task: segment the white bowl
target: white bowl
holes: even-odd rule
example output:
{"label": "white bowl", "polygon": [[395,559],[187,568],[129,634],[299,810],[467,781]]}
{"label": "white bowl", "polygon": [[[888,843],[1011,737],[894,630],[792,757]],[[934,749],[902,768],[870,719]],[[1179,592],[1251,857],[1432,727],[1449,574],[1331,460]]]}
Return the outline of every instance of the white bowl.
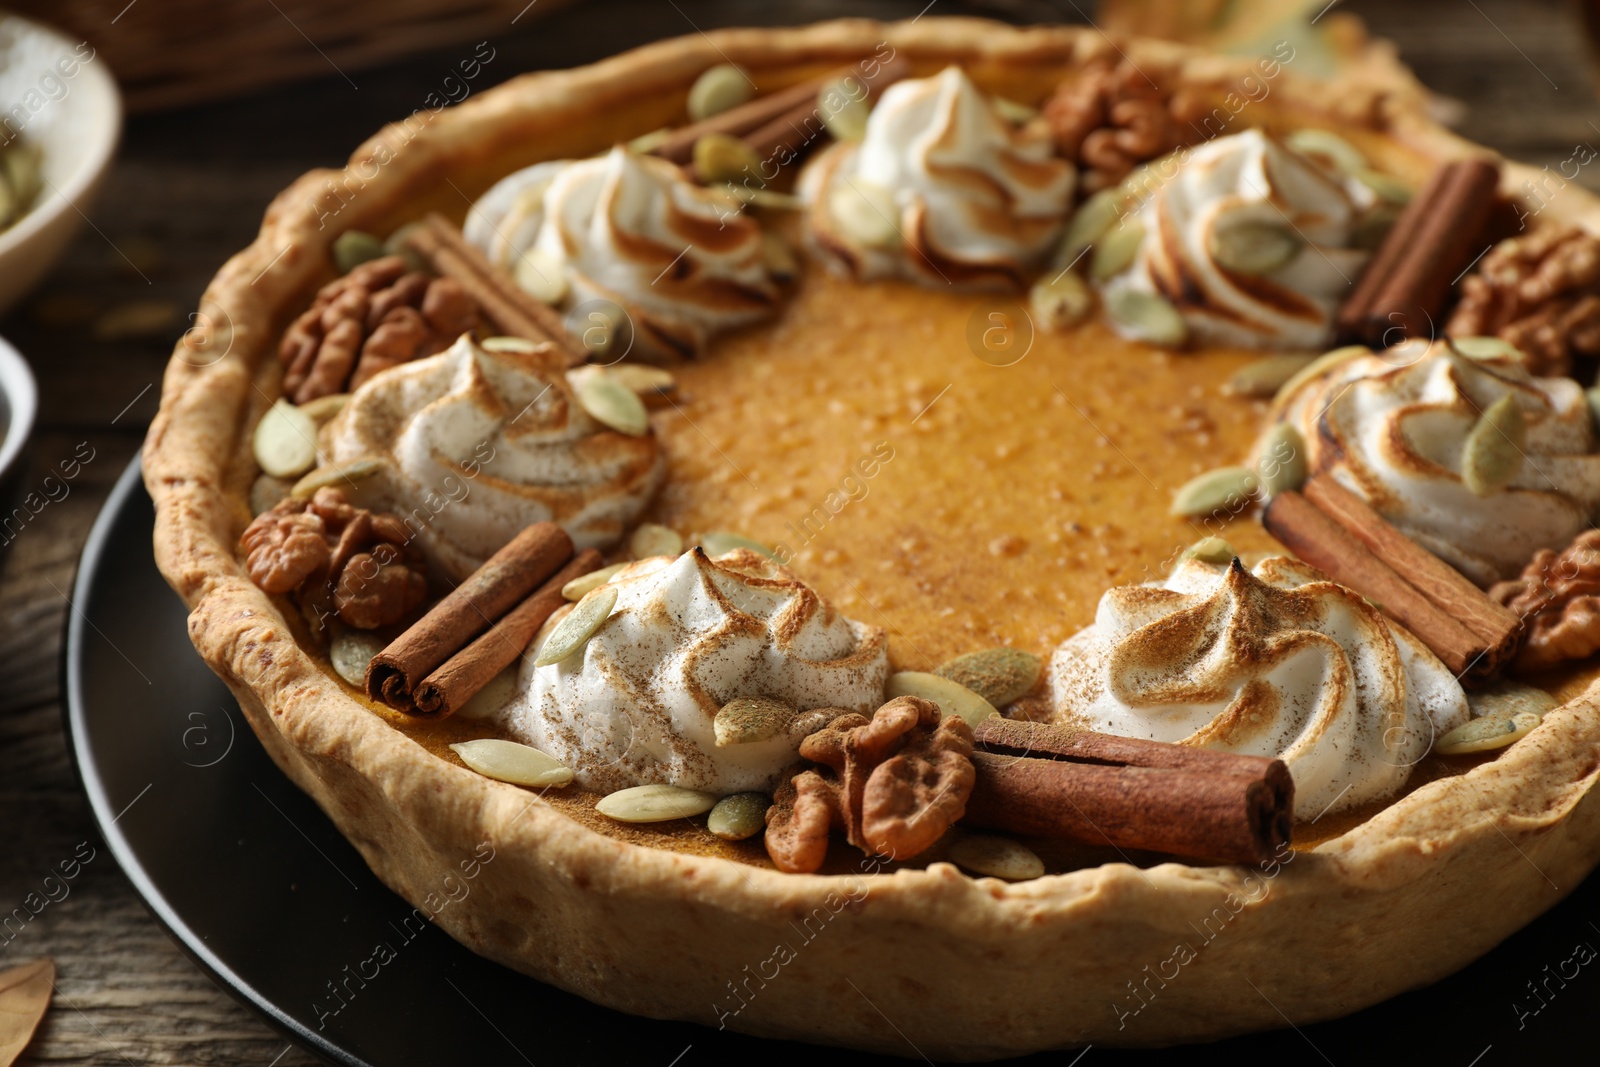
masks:
{"label": "white bowl", "polygon": [[87,42],[79,42],[41,24],[10,14],[0,14],[0,145],[18,134],[39,146],[44,187],[27,213],[13,226],[0,233],[0,314],[17,301],[54,263],[87,216],[89,205],[114,153],[120,132],[122,111],[119,93],[103,58]]}

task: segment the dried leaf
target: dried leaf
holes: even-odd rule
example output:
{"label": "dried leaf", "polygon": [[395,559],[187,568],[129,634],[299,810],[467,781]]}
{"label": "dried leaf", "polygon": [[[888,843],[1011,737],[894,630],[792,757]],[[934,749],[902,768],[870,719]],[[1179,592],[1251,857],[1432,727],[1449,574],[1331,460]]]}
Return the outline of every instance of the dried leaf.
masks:
{"label": "dried leaf", "polygon": [[55,968],[53,961],[46,959],[0,972],[0,1067],[10,1067],[28,1044],[48,1008],[54,990]]}

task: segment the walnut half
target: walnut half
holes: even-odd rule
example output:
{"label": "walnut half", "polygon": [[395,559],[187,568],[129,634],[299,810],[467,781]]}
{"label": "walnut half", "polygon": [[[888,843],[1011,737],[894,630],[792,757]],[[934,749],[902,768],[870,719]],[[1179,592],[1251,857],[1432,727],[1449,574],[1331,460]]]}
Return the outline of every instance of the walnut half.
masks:
{"label": "walnut half", "polygon": [[941,717],[937,703],[909,696],[888,701],[869,719],[857,713],[844,713],[800,743],[800,756],[823,767],[795,770],[777,791],[767,815],[766,848],[780,870],[801,874],[819,869],[825,859],[830,829],[843,828],[850,843],[869,853],[905,860],[934,844],[963,814],[975,780],[972,730],[959,716]]}
{"label": "walnut half", "polygon": [[1517,579],[1496,583],[1488,594],[1523,619],[1527,637],[1515,665],[1524,670],[1547,668],[1565,661],[1584,658],[1600,649],[1600,530],[1590,529],[1578,535],[1568,546],[1559,552],[1549,549],[1538,551]]}

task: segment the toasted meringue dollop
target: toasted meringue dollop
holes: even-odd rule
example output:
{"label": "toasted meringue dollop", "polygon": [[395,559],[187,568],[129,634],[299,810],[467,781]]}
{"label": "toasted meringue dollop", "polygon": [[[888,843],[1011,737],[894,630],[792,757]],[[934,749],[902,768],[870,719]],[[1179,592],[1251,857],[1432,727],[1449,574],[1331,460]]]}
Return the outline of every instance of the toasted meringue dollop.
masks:
{"label": "toasted meringue dollop", "polygon": [[[1108,299],[1121,289],[1159,296],[1177,308],[1191,335],[1202,342],[1264,348],[1318,348],[1329,342],[1335,312],[1357,278],[1369,253],[1351,246],[1355,221],[1375,203],[1375,194],[1364,185],[1290,149],[1264,132],[1255,129],[1219,138],[1150,166],[1129,190],[1143,201],[1131,212],[1144,234],[1132,266],[1105,283]],[[1245,270],[1237,257],[1230,268],[1218,259],[1219,247],[1261,245],[1264,237],[1284,252]]]}
{"label": "toasted meringue dollop", "polygon": [[[1308,469],[1329,474],[1365,499],[1391,523],[1481,585],[1516,576],[1538,549],[1560,549],[1589,524],[1600,506],[1600,463],[1590,410],[1582,386],[1568,378],[1534,378],[1516,357],[1472,358],[1439,341],[1431,345],[1415,343],[1338,363],[1285,398],[1280,410],[1308,442]],[[1479,497],[1463,482],[1462,449],[1481,413],[1507,395],[1514,396],[1528,428],[1520,471],[1504,489]]]}
{"label": "toasted meringue dollop", "polygon": [[775,311],[780,293],[764,259],[762,229],[732,196],[694,184],[671,162],[636,154],[619,145],[599,158],[541,163],[511,174],[492,187],[470,210],[464,228],[465,238],[520,279],[535,275],[541,287],[565,292],[562,305],[581,309],[586,302],[603,301],[619,306],[630,317],[636,342],[652,350],[692,355],[716,332],[757,321]]}
{"label": "toasted meringue dollop", "polygon": [[1101,598],[1094,624],[1060,645],[1049,667],[1051,695],[1058,718],[1101,732],[1284,759],[1296,783],[1295,817],[1308,818],[1393,796],[1437,737],[1467,721],[1469,713],[1462,687],[1432,653],[1408,632],[1390,626],[1370,603],[1300,562],[1276,556],[1253,568],[1185,560],[1164,583],[1115,588]]}
{"label": "toasted meringue dollop", "polygon": [[437,567],[454,578],[464,577],[532,522],[554,521],[562,525],[580,548],[613,544],[647,505],[664,477],[665,459],[653,434],[635,437],[612,431],[581,410],[566,380],[563,360],[548,346],[525,351],[485,351],[465,335],[444,353],[386,370],[361,387],[323,431],[322,446],[329,463],[340,464],[371,455],[385,460],[378,474],[357,483],[362,501],[401,514]]}
{"label": "toasted meringue dollop", "polygon": [[[827,257],[861,278],[905,276],[926,284],[1014,288],[1053,247],[1065,221],[1077,175],[1071,163],[1057,158],[1046,135],[1014,129],[958,66],[949,67],[936,77],[898,82],[885,91],[870,115],[862,142],[834,144],[807,167],[801,178],[801,193],[810,205],[810,235]],[[861,215],[877,235],[863,240],[863,226],[851,226],[850,214]]]}
{"label": "toasted meringue dollop", "polygon": [[531,654],[523,659],[518,696],[502,715],[509,734],[552,755],[574,770],[578,782],[589,789],[612,790],[651,782],[722,793],[773,789],[781,772],[796,760],[803,725],[763,741],[717,747],[713,720],[724,704],[738,697],[770,697],[800,709],[842,708],[869,714],[882,703],[888,669],[885,632],[844,617],[784,567],[744,548],[710,559],[698,548],[677,557],[657,557],[639,562],[612,579],[618,595],[612,614],[581,650],[561,662],[534,668]]}

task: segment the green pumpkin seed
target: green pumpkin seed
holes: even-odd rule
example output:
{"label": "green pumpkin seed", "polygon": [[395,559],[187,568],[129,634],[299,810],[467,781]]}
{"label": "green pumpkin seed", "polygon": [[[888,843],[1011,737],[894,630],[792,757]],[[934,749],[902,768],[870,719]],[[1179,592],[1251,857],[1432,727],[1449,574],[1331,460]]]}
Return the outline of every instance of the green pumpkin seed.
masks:
{"label": "green pumpkin seed", "polygon": [[1043,876],[1045,872],[1043,861],[1033,851],[1010,839],[988,834],[967,833],[954,842],[947,851],[949,861],[975,874],[997,878],[1007,881],[1025,881]]}
{"label": "green pumpkin seed", "polygon": [[1349,360],[1371,355],[1373,351],[1362,345],[1351,345],[1337,348],[1317,357],[1289,379],[1278,391],[1273,400],[1271,415],[1277,418],[1282,409],[1302,386]]}
{"label": "green pumpkin seed", "polygon": [[320,426],[340,413],[349,401],[350,393],[337,393],[315,398],[297,407]]}
{"label": "green pumpkin seed", "polygon": [[[866,99],[860,82],[853,78],[833,80],[823,85],[818,94],[818,111],[828,132],[837,140],[843,142],[856,142],[864,139],[871,108]],[[849,82],[855,82],[856,92],[850,92]]]}
{"label": "green pumpkin seed", "polygon": [[252,516],[259,515],[271,509],[287,497],[293,484],[289,480],[262,474],[253,483],[250,491],[249,502]]}
{"label": "green pumpkin seed", "polygon": [[693,84],[687,97],[687,111],[691,121],[698,122],[736,107],[753,98],[755,90],[751,80],[741,68],[732,64],[721,64],[705,70]]}
{"label": "green pumpkin seed", "polygon": [[1262,275],[1290,263],[1300,252],[1303,246],[1301,239],[1286,227],[1260,222],[1247,222],[1214,230],[1210,236],[1209,249],[1213,259],[1225,269],[1248,275]]}
{"label": "green pumpkin seed", "polygon": [[1076,263],[1086,249],[1097,242],[1122,219],[1126,209],[1128,198],[1120,188],[1107,188],[1093,194],[1080,205],[1071,217],[1054,261],[1056,269],[1064,269]]}
{"label": "green pumpkin seed", "polygon": [[1384,202],[1398,206],[1406,205],[1413,195],[1412,188],[1394,177],[1370,168],[1364,168],[1354,175],[1360,182],[1375,193]]}
{"label": "green pumpkin seed", "polygon": [[1237,550],[1225,539],[1213,536],[1200,539],[1183,552],[1181,557],[1215,565],[1229,565],[1238,555]]}
{"label": "green pumpkin seed", "polygon": [[719,710],[713,723],[717,747],[761,742],[788,735],[806,736],[826,725],[830,718],[828,712],[817,710],[802,712],[780,700],[764,697],[740,697],[730,701]]}
{"label": "green pumpkin seed", "polygon": [[828,214],[846,237],[866,247],[890,247],[901,240],[897,225],[899,211],[892,191],[880,185],[860,179],[847,179],[834,185],[828,195]]}
{"label": "green pumpkin seed", "polygon": [[699,544],[707,555],[714,558],[739,549],[747,549],[769,558],[775,558],[775,552],[763,543],[741,535],[725,532],[711,532],[698,536]]}
{"label": "green pumpkin seed", "polygon": [[618,597],[617,588],[609,585],[603,585],[586,595],[550,633],[534,661],[534,666],[539,667],[558,663],[581,650],[608,619]]}
{"label": "green pumpkin seed", "polygon": [[932,701],[940,706],[942,713],[956,715],[975,728],[984,719],[999,716],[997,709],[981,695],[956,682],[936,674],[920,672],[899,672],[889,677],[886,688],[886,696],[891,699],[902,696],[911,696]]}
{"label": "green pumpkin seed", "polygon": [[654,784],[628,788],[610,794],[600,800],[595,810],[615,820],[631,823],[648,823],[668,821],[690,817],[708,812],[716,805],[718,798],[712,793],[663,784]]}
{"label": "green pumpkin seed", "polygon": [[1244,508],[1254,498],[1260,487],[1258,476],[1249,467],[1233,466],[1219,468],[1203,473],[1183,485],[1174,496],[1170,510],[1171,515],[1182,517],[1198,517],[1221,514],[1231,514]]}
{"label": "green pumpkin seed", "polygon": [[640,155],[648,154],[664,143],[672,136],[673,130],[667,127],[663,127],[646,133],[633,138],[626,143],[628,150],[635,154]]}
{"label": "green pumpkin seed", "polygon": [[1262,398],[1272,397],[1298,373],[1310,365],[1316,357],[1309,354],[1280,354],[1255,360],[1240,367],[1224,387],[1224,392],[1234,395]]}
{"label": "green pumpkin seed", "polygon": [[1591,420],[1596,432],[1600,434],[1600,386],[1588,388],[1585,392],[1591,415]]}
{"label": "green pumpkin seed", "polygon": [[722,797],[710,811],[707,821],[707,829],[716,837],[730,841],[744,840],[755,836],[765,830],[765,815],[772,802],[765,793],[748,792]]}
{"label": "green pumpkin seed", "polygon": [[517,669],[515,665],[497,674],[481,689],[467,700],[454,714],[458,718],[474,721],[484,719],[497,714],[517,696]]}
{"label": "green pumpkin seed", "polygon": [[489,778],[523,786],[542,787],[565,786],[574,779],[572,770],[550,755],[530,746],[502,739],[480,739],[449,745],[467,767]]}
{"label": "green pumpkin seed", "polygon": [[611,578],[632,564],[628,562],[623,562],[598,569],[567,582],[561,589],[563,598],[572,602],[580,601],[590,592],[609,582]]}
{"label": "green pumpkin seed", "polygon": [[538,351],[542,345],[525,338],[509,336],[493,336],[479,342],[479,347],[486,351],[500,353],[508,353],[531,354]]}
{"label": "green pumpkin seed", "polygon": [[1144,225],[1135,218],[1130,217],[1104,234],[1096,243],[1092,254],[1089,273],[1094,282],[1103,283],[1133,265],[1145,235]]}
{"label": "green pumpkin seed", "polygon": [[693,147],[693,160],[696,177],[702,182],[736,182],[757,179],[763,161],[753,148],[742,139],[725,133],[708,133],[697,139]]}
{"label": "green pumpkin seed", "polygon": [[342,633],[332,641],[329,652],[330,662],[336,674],[346,682],[358,688],[363,688],[368,665],[373,658],[385,649],[387,642],[368,632],[351,630]]}
{"label": "green pumpkin seed", "polygon": [[295,482],[288,495],[295,499],[311,499],[319,489],[330,486],[344,487],[375,475],[386,468],[386,461],[380,456],[363,456],[341,464],[327,465],[314,469]]}
{"label": "green pumpkin seed", "polygon": [[1187,341],[1187,327],[1181,315],[1173,305],[1158,296],[1137,290],[1125,288],[1105,294],[1103,298],[1107,316],[1129,336],[1162,347],[1177,348]]}
{"label": "green pumpkin seed", "polygon": [[540,302],[553,306],[561,303],[570,291],[565,263],[558,257],[541,248],[535,247],[522,252],[512,264],[512,274],[519,287]]}
{"label": "green pumpkin seed", "polygon": [[1434,746],[1434,752],[1445,755],[1468,754],[1493,750],[1506,747],[1525,736],[1541,723],[1541,715],[1530,710],[1509,714],[1502,713],[1474,719],[1444,735]]}
{"label": "green pumpkin seed", "polygon": [[1017,649],[1001,647],[965,654],[938,666],[933,672],[974,692],[995,707],[1007,705],[1024,696],[1034,688],[1042,674],[1043,662],[1039,656]]}
{"label": "green pumpkin seed", "polygon": [[1348,141],[1328,130],[1311,128],[1292,131],[1284,139],[1284,143],[1293,150],[1305,155],[1322,157],[1328,161],[1340,172],[1353,175],[1368,168],[1366,156]]}
{"label": "green pumpkin seed", "polygon": [[1073,271],[1061,271],[1052,277],[1042,278],[1030,289],[1030,306],[1034,317],[1046,330],[1063,331],[1075,327],[1088,318],[1094,307],[1094,296],[1086,282]]}
{"label": "green pumpkin seed", "polygon": [[594,419],[613,430],[632,436],[646,436],[650,431],[647,411],[639,395],[620,383],[602,367],[583,367],[568,373],[568,380],[581,407]]}
{"label": "green pumpkin seed", "polygon": [[620,363],[607,368],[610,375],[620,384],[644,398],[666,396],[676,391],[676,378],[672,373],[662,368],[634,363]]}
{"label": "green pumpkin seed", "polygon": [[1004,120],[1012,125],[1021,126],[1031,121],[1039,115],[1039,109],[999,96],[992,96],[989,101],[996,113]]}
{"label": "green pumpkin seed", "polygon": [[1525,363],[1526,358],[1519,348],[1504,339],[1496,336],[1476,336],[1452,339],[1448,342],[1459,354],[1475,359],[1494,359],[1508,357]]}
{"label": "green pumpkin seed", "polygon": [[280,398],[269,408],[255,428],[252,443],[255,459],[265,473],[279,478],[295,478],[314,467],[317,458],[316,447],[317,428],[312,419],[285,399]]}
{"label": "green pumpkin seed", "polygon": [[629,552],[635,560],[658,556],[678,556],[684,551],[684,539],[675,531],[662,525],[651,523],[644,523],[635,529],[629,540]]}
{"label": "green pumpkin seed", "polygon": [[335,240],[332,247],[332,253],[337,268],[341,274],[348,273],[361,264],[383,257],[388,254],[383,242],[374,235],[357,230],[349,230],[341,234]]}
{"label": "green pumpkin seed", "polygon": [[782,285],[792,281],[800,274],[800,263],[789,243],[779,233],[767,231],[762,234],[762,248],[763,264],[771,277]]}
{"label": "green pumpkin seed", "polygon": [[1261,489],[1270,497],[1286,491],[1301,488],[1308,475],[1307,445],[1298,429],[1290,422],[1280,422],[1273,425],[1262,437],[1259,444],[1254,465]]}
{"label": "green pumpkin seed", "polygon": [[1486,497],[1506,487],[1518,476],[1524,463],[1527,432],[1526,420],[1513,394],[1507,394],[1483,411],[1464,442],[1461,459],[1461,477],[1463,482],[1476,496]]}
{"label": "green pumpkin seed", "polygon": [[40,167],[41,161],[41,149],[37,144],[21,143],[14,145],[3,153],[4,171],[17,211],[24,212],[30,207],[42,186]]}
{"label": "green pumpkin seed", "polygon": [[1500,681],[1493,686],[1468,692],[1466,697],[1473,717],[1485,717],[1495,715],[1512,716],[1525,712],[1541,715],[1558,706],[1559,702],[1553,695],[1541,689],[1510,681]]}
{"label": "green pumpkin seed", "polygon": [[433,266],[410,242],[411,236],[426,225],[419,221],[405,224],[394,231],[384,240],[385,254],[402,256],[410,271],[433,272]]}

